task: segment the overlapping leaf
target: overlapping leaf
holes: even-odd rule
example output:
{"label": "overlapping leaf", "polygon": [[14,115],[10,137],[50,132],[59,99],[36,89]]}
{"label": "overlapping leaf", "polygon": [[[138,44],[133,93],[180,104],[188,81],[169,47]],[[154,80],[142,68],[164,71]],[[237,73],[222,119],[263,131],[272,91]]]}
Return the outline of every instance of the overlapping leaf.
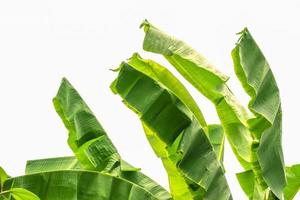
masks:
{"label": "overlapping leaf", "polygon": [[162,54],[183,76],[205,96],[214,103],[225,133],[230,144],[237,158],[245,169],[251,169],[251,147],[253,138],[247,126],[247,121],[250,117],[246,110],[240,105],[225,83],[229,78],[218,71],[202,56],[197,52],[183,42],[166,34],[146,21],[141,25],[144,27],[145,35],[143,46],[144,50],[156,53]]}
{"label": "overlapping leaf", "polygon": [[146,33],[143,46],[145,50],[161,54],[193,85],[204,95],[214,103],[227,137],[238,159],[242,165],[247,170],[252,169],[255,176],[255,180],[261,190],[265,190],[269,187],[278,198],[282,198],[282,194],[285,183],[284,167],[281,146],[281,114],[279,94],[275,80],[264,57],[246,29],[243,34],[233,53],[236,72],[246,90],[252,98],[248,106],[254,115],[248,114],[244,108],[240,106],[226,84],[227,77],[217,71],[199,54],[183,42],[167,35],[146,21],[142,24]]}
{"label": "overlapping leaf", "polygon": [[18,198],[22,200],[33,200],[33,198],[25,198],[28,193],[24,194],[24,190],[15,191],[15,188],[24,188],[37,196],[41,199],[62,200],[76,199],[79,200],[105,200],[109,199],[114,200],[126,199],[131,200],[139,200],[143,199],[148,200],[160,200],[161,198],[155,196],[141,187],[129,181],[106,174],[104,174],[97,172],[73,170],[67,170],[65,171],[58,171],[39,173],[22,176],[9,179],[5,182],[4,189],[9,190],[14,190],[16,196],[23,195],[23,198]]}
{"label": "overlapping leaf", "polygon": [[123,102],[131,109],[138,114],[143,124],[146,135],[152,147],[156,153],[162,160],[165,167],[168,173],[171,190],[174,199],[231,199],[231,195],[220,163],[216,154],[209,140],[207,130],[206,123],[199,109],[183,85],[165,68],[151,60],[144,60],[136,54],[127,62],[120,65],[118,78],[113,83],[111,87],[113,92],[117,93],[123,98]]}
{"label": "overlapping leaf", "polygon": [[92,112],[71,84],[65,79],[63,79],[57,95],[53,100],[56,111],[60,116],[69,132],[69,137],[68,141],[69,145],[75,154],[80,164],[81,168],[89,170],[92,170],[106,173],[123,178],[142,187],[160,199],[170,199],[171,197],[168,192],[154,181],[140,172],[139,169],[133,167],[121,159],[119,154],[104,130]]}

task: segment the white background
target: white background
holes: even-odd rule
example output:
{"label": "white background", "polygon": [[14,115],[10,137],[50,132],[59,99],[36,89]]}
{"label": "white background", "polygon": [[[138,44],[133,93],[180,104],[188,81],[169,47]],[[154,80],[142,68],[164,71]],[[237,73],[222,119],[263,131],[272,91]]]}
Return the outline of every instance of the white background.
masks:
{"label": "white background", "polygon": [[[157,55],[146,53],[142,50],[143,31],[137,27],[145,18],[165,31],[187,42],[204,55],[223,72],[231,76],[229,84],[237,97],[246,105],[248,100],[234,74],[230,53],[237,39],[236,33],[246,26],[248,27],[268,59],[274,73],[281,92],[283,112],[283,145],[286,165],[300,163],[299,107],[300,27],[300,2],[294,1],[198,1],[137,1],[75,1],[51,0],[47,1],[35,0],[0,0],[0,163],[12,176],[23,175],[26,160],[48,157],[73,155],[66,143],[67,132],[53,108],[51,100],[55,95],[63,76],[67,77],[78,90],[97,116],[125,160],[143,169],[145,173],[166,187],[168,183],[163,167],[148,145],[137,117],[121,103],[121,99],[111,93],[109,86],[116,75],[108,69],[117,67],[121,61],[131,56],[133,52],[137,51],[147,58],[156,59],[174,71],[167,62]],[[246,199],[233,174],[242,170],[227,144],[225,160],[228,180],[235,199]],[[202,109],[209,123],[218,123],[218,119],[212,105],[188,84],[186,84]]]}

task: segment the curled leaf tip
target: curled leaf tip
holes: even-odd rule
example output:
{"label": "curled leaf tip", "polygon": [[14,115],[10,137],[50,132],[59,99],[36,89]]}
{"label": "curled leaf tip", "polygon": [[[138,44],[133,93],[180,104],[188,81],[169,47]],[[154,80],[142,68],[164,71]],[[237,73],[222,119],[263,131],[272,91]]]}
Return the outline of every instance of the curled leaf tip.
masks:
{"label": "curled leaf tip", "polygon": [[145,20],[140,24],[139,28],[144,28],[144,32],[147,32],[150,26],[150,24],[148,20],[147,19],[143,19]]}
{"label": "curled leaf tip", "polygon": [[134,52],[131,57],[126,60],[128,61],[134,58],[141,58],[141,56],[136,52]]}
{"label": "curled leaf tip", "polygon": [[119,71],[119,68],[121,67],[117,67],[115,68],[111,68],[108,70],[115,72]]}
{"label": "curled leaf tip", "polygon": [[237,42],[236,43],[237,46],[245,36],[246,35],[250,34],[248,28],[246,27],[244,27],[243,30],[235,34],[240,36]]}

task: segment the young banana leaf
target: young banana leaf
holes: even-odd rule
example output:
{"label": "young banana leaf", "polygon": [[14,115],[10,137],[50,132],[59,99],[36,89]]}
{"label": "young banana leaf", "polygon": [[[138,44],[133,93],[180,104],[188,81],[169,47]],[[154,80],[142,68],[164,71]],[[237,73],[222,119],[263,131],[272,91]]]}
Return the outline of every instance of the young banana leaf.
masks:
{"label": "young banana leaf", "polygon": [[[37,196],[41,199],[58,200],[67,200],[71,199],[84,200],[105,200],[109,199],[114,200],[126,199],[131,200],[139,200],[143,199],[148,200],[160,200],[160,198],[139,186],[127,180],[110,175],[92,171],[68,170],[64,170],[60,171],[57,171],[38,173],[7,179],[4,184],[4,190],[13,190],[16,188],[24,188]],[[17,200],[36,200],[32,198],[17,198],[13,197]],[[20,194],[20,192],[16,194]]]}
{"label": "young banana leaf", "polygon": [[161,158],[169,177],[170,189],[174,199],[186,200],[191,199],[232,199],[231,194],[220,163],[207,135],[208,129],[205,121],[199,109],[192,98],[182,84],[165,68],[151,60],[144,60],[135,53],[132,58],[126,64],[125,62],[120,65],[118,77],[111,85],[112,91],[118,94],[123,98],[123,102],[131,109],[138,114],[142,122],[146,136],[157,156]]}
{"label": "young banana leaf", "polygon": [[[128,64],[135,67],[137,69],[153,79],[159,83],[160,83],[169,90],[183,102],[195,116],[204,130],[208,135],[220,161],[223,161],[224,147],[224,132],[222,126],[217,124],[211,125],[207,125],[204,117],[200,109],[190,94],[187,90],[177,78],[164,67],[160,65],[152,60],[147,60],[143,59],[135,52],[132,57],[128,60]],[[114,85],[112,88],[113,89]]]}
{"label": "young banana leaf", "polygon": [[241,37],[232,52],[232,56],[234,63],[234,67],[236,74],[245,90],[250,95],[251,99],[248,105],[249,109],[255,114],[254,118],[248,120],[249,128],[259,142],[259,146],[257,148],[257,154],[258,162],[261,171],[256,172],[253,168],[254,175],[260,172],[267,185],[278,198],[282,198],[283,192],[286,182],[283,156],[281,144],[282,120],[281,102],[280,101],[279,91],[273,74],[264,56],[251,35],[247,29],[245,29],[240,33]]}
{"label": "young banana leaf", "polygon": [[64,78],[56,96],[53,100],[55,108],[69,132],[68,142],[75,155],[79,162],[82,169],[97,171],[120,177],[140,186],[159,199],[171,199],[171,195],[154,181],[139,171],[139,169],[133,167],[121,159],[119,154],[104,130],[92,112],[71,84]]}
{"label": "young banana leaf", "polygon": [[247,127],[247,121],[250,117],[246,110],[240,105],[229,89],[226,84],[228,77],[224,75],[216,69],[202,56],[197,52],[183,42],[166,34],[146,21],[141,25],[144,27],[145,35],[143,46],[144,50],[156,53],[161,54],[194,86],[205,96],[214,103],[226,136],[237,158],[245,169],[251,169],[251,154],[252,136]]}
{"label": "young banana leaf", "polygon": [[[278,198],[282,198],[283,190],[285,183],[285,178],[282,151],[281,148],[281,117],[280,102],[277,87],[273,76],[263,56],[257,47],[250,41],[246,42],[246,39],[241,39],[237,48],[239,48],[243,42],[243,59],[239,66],[236,64],[239,60],[235,58],[235,68],[238,69],[238,77],[245,69],[251,72],[251,82],[263,87],[255,88],[261,92],[260,99],[256,99],[256,93],[249,90],[250,85],[246,86],[246,90],[251,93],[252,97],[249,107],[253,114],[249,114],[237,101],[226,84],[228,78],[217,71],[199,54],[183,42],[169,36],[150,24],[146,20],[143,24],[146,33],[143,46],[145,50],[161,54],[194,86],[204,95],[214,103],[226,135],[233,150],[241,164],[247,170],[252,170],[255,176],[255,180],[258,190],[266,191],[267,196],[269,192],[268,187]],[[244,78],[243,86],[247,85],[245,75],[240,77]],[[237,55],[233,53],[235,57],[241,54],[241,49]],[[265,88],[269,91],[264,92]],[[266,74],[267,79],[264,79]],[[239,51],[237,49],[233,52]],[[247,66],[238,67],[244,65]]]}

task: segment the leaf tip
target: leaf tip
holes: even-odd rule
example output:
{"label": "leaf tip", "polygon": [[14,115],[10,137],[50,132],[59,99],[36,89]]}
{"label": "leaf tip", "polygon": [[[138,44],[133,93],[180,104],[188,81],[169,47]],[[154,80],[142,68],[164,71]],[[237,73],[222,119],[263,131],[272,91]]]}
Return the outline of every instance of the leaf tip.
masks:
{"label": "leaf tip", "polygon": [[143,19],[145,20],[140,24],[139,28],[144,28],[144,32],[147,32],[150,26],[150,24],[148,20],[147,19]]}

